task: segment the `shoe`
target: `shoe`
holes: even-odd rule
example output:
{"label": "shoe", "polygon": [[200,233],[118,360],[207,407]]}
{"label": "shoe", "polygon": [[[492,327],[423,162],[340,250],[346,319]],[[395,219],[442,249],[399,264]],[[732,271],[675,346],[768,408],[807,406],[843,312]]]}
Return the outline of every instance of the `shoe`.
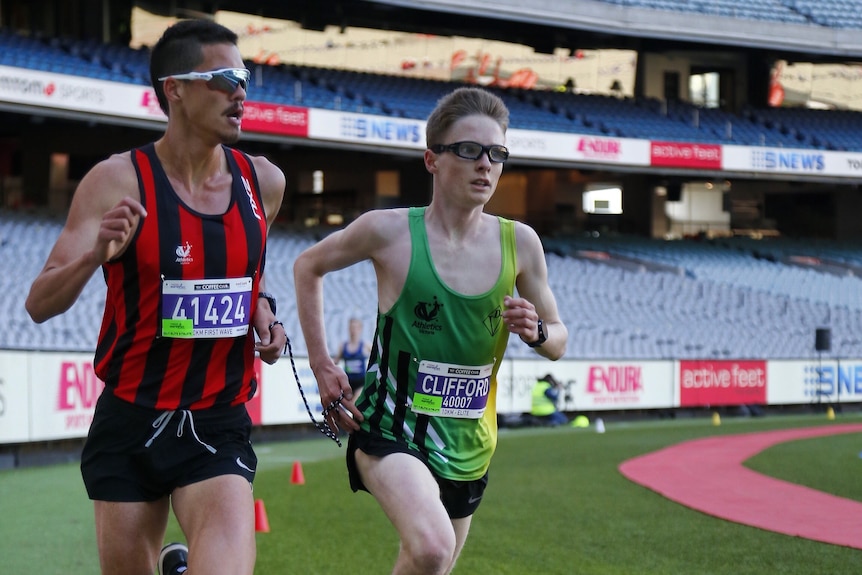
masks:
{"label": "shoe", "polygon": [[185,572],[187,567],[188,555],[188,547],[182,543],[170,543],[162,548],[159,556],[158,565],[158,571],[159,575],[174,575]]}

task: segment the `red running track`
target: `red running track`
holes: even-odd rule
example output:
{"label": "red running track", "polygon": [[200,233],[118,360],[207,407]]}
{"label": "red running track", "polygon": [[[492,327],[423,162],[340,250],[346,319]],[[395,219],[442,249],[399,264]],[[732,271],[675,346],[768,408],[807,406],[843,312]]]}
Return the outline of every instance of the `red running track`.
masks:
{"label": "red running track", "polygon": [[789,441],[836,434],[862,432],[862,424],[839,425],[713,437],[685,442],[623,462],[618,469],[625,477],[687,507],[730,521],[784,534],[833,544],[862,549],[862,503],[761,474],[742,466],[745,460],[774,445]]}

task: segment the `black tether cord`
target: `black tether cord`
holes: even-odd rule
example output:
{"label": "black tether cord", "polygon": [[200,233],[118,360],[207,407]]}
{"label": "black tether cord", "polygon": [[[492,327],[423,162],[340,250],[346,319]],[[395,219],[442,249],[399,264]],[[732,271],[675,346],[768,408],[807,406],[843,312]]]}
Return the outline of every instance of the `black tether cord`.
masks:
{"label": "black tether cord", "polygon": [[336,434],[325,421],[325,417],[331,411],[339,407],[343,397],[343,393],[323,411],[324,421],[320,422],[316,421],[311,411],[302,387],[295,364],[289,337],[287,337],[287,347],[292,368],[296,383],[312,423],[322,433],[334,441],[340,447],[343,445]]}

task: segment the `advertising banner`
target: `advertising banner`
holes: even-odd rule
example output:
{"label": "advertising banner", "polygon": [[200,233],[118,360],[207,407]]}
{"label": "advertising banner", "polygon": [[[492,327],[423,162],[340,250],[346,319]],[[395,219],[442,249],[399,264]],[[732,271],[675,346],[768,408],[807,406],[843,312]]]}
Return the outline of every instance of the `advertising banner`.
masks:
{"label": "advertising banner", "polygon": [[251,101],[246,101],[244,105],[242,123],[242,130],[246,132],[301,137],[308,137],[309,121],[309,112],[306,108],[287,106]]}
{"label": "advertising banner", "polygon": [[0,351],[0,443],[19,443],[29,441],[29,380],[26,367],[28,354],[22,352]]}
{"label": "advertising banner", "polygon": [[[258,394],[262,396],[261,409],[261,424],[266,425],[274,425],[304,423],[310,423],[310,419],[296,382],[289,357],[283,357],[274,365],[262,363],[262,378]],[[294,358],[297,372],[305,397],[316,420],[321,421],[322,408],[317,383],[307,358]]]}
{"label": "advertising banner", "polygon": [[761,173],[772,173],[846,177],[859,178],[862,174],[862,154],[858,153],[820,150],[738,146],[723,146],[722,159],[723,170]]}
{"label": "advertising banner", "polygon": [[674,142],[652,141],[650,145],[650,165],[658,167],[673,167],[697,169],[709,169],[720,170],[722,166],[722,149],[721,145]]}
{"label": "advertising banner", "polygon": [[770,384],[767,399],[769,404],[794,404],[817,403],[862,402],[862,360],[833,360],[783,361],[770,361],[768,367]]}
{"label": "advertising banner", "polygon": [[310,109],[308,135],[311,138],[374,145],[380,145],[421,150],[425,150],[425,122],[421,120],[379,116],[319,109]]}
{"label": "advertising banner", "polygon": [[0,101],[65,110],[87,112],[133,119],[142,119],[166,121],[166,117],[159,107],[154,91],[148,86],[136,85],[12,67],[0,66]]}
{"label": "advertising banner", "polygon": [[[498,384],[497,405],[498,413],[525,413],[531,410],[531,395],[532,389],[538,379],[549,373],[558,381],[564,384],[570,379],[571,369],[571,362],[563,360],[553,363],[546,360],[524,360],[520,361],[504,361],[498,373]],[[563,411],[562,404],[557,406]]]}
{"label": "advertising banner", "polygon": [[[513,158],[538,159],[643,166],[649,165],[649,141],[643,140],[514,129],[509,129],[506,136],[506,144]],[[425,149],[425,120],[403,119],[310,108],[308,138],[391,146],[421,150]]]}
{"label": "advertising banner", "polygon": [[[136,119],[166,121],[166,117],[160,108],[154,91],[151,87],[12,67],[0,66],[0,101],[67,110],[71,110]],[[248,132],[300,137],[308,137],[309,109],[247,100],[244,105],[242,129]]]}
{"label": "advertising banner", "polygon": [[574,401],[565,408],[572,411],[666,408],[673,405],[674,397],[674,384],[673,361],[576,361],[571,374],[574,380],[570,394]]}
{"label": "advertising banner", "polygon": [[[96,401],[104,386],[94,373],[92,365],[92,354],[86,353],[47,353],[30,354],[29,369],[30,420],[29,441],[85,437],[92,419]],[[283,358],[275,365],[268,365],[256,358],[255,364],[259,385],[255,397],[246,405],[254,425],[266,425],[309,422],[308,417],[295,383],[288,358]],[[296,361],[303,374],[302,380],[311,409],[319,416],[321,409],[316,383],[305,358]]]}
{"label": "advertising banner", "polygon": [[767,362],[756,360],[739,361],[717,360],[679,361],[680,407],[741,405],[750,404],[765,404],[767,400]]}
{"label": "advertising banner", "polygon": [[93,367],[91,353],[44,352],[32,357],[29,363],[30,399],[30,441],[37,441],[81,437],[86,436],[93,416],[96,402],[104,386],[103,382],[96,377]]}
{"label": "advertising banner", "polygon": [[[514,158],[534,159],[620,165],[725,170],[730,172],[791,174],[857,178],[862,177],[862,153],[760,146],[744,146],[656,141],[587,134],[510,129],[507,134],[507,144]],[[0,102],[138,120],[166,121],[152,87],[0,65]],[[269,134],[422,150],[425,146],[425,120],[420,120],[291,106],[247,100],[244,109],[243,130],[250,133]]]}
{"label": "advertising banner", "polygon": [[649,164],[649,141],[643,140],[587,135],[514,129],[507,130],[506,142],[512,156],[516,158],[547,159],[563,161],[581,161],[589,163],[596,163],[645,166]]}
{"label": "advertising banner", "polygon": [[[818,375],[817,381],[818,385],[817,396],[835,401],[848,402],[862,402],[862,360],[837,360],[827,362],[809,362],[809,366],[816,365],[815,371]],[[809,372],[813,368],[809,367]]]}
{"label": "advertising banner", "polygon": [[497,382],[496,407],[498,413],[523,413],[524,398],[519,394],[517,402],[515,397],[514,388],[515,377],[513,370],[517,362],[509,361],[503,361],[501,364],[497,374]]}

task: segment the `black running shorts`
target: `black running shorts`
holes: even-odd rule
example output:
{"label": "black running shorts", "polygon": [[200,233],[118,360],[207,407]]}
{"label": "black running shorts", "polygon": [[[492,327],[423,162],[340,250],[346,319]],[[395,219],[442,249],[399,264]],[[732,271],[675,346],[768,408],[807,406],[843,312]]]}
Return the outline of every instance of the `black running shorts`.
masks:
{"label": "black running shorts", "polygon": [[435,474],[422,454],[410,448],[404,444],[376,437],[366,432],[360,430],[351,434],[348,442],[347,453],[347,465],[351,489],[355,492],[360,490],[368,491],[363,482],[356,464],[355,455],[356,450],[360,449],[368,455],[379,457],[395,453],[405,453],[415,457],[426,465],[440,487],[441,501],[451,520],[471,516],[478,507],[488,483],[488,472],[480,479],[469,481],[458,481],[439,477]]}
{"label": "black running shorts", "polygon": [[134,405],[117,398],[106,388],[97,402],[93,421],[82,453],[81,472],[89,498],[93,500],[132,502],[153,501],[170,494],[174,489],[218,476],[236,474],[253,481],[258,461],[250,442],[251,420],[244,405],[192,411],[162,412]]}

